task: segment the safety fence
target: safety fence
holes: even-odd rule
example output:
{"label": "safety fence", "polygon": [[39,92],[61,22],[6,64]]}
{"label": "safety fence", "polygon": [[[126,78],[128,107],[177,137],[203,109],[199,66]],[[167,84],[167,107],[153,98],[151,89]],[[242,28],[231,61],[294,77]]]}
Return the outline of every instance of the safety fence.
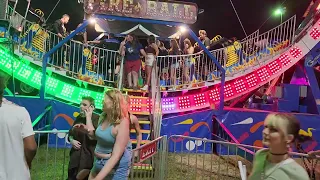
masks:
{"label": "safety fence", "polygon": [[[159,137],[152,141],[132,151],[132,160],[129,179],[145,179],[149,180],[154,179],[160,180],[199,179],[241,179],[241,176],[248,176],[252,169],[252,162],[255,151],[262,148],[257,147],[221,141],[212,140],[175,135],[168,138],[164,136]],[[36,138],[38,145],[38,151],[32,165],[31,173],[32,179],[59,179],[63,180],[67,178],[69,158],[69,149],[71,146],[68,140],[68,131],[57,131],[36,131]],[[308,166],[307,170],[311,168],[314,172],[319,168],[318,159],[308,157],[307,154],[291,153],[292,157],[304,167]]]}
{"label": "safety fence", "polygon": [[[240,42],[238,41],[233,42],[233,44],[222,49],[214,50],[210,52],[213,54],[217,53],[220,54],[224,54],[224,60],[218,59],[220,58],[216,56],[219,62],[224,62],[227,76],[233,76],[237,74],[242,73],[257,66],[262,66],[269,62],[274,57],[278,55],[286,50],[293,44],[295,36],[296,22],[296,17],[295,15],[278,26],[262,34],[258,34],[259,32],[258,30]],[[208,72],[210,73],[218,77],[219,77],[219,72]]]}
{"label": "safety fence", "polygon": [[[33,161],[31,171],[31,178],[34,179],[41,180],[52,179],[56,180],[58,179],[63,180],[67,179],[68,175],[68,167],[70,156],[69,152],[71,147],[70,143],[68,139],[68,131],[64,130],[54,130],[50,131],[35,131],[36,135],[35,136],[38,146],[38,150],[35,158]],[[166,146],[167,137],[158,137],[158,138],[132,151],[132,159],[129,177],[129,179],[164,179],[164,173]]]}
{"label": "safety fence", "polygon": [[[200,179],[224,179],[228,180],[237,179],[244,179],[252,172],[252,162],[256,151],[263,148],[246,145],[227,142],[222,140],[220,141],[176,135],[172,135],[167,141],[168,144],[166,158],[167,165],[166,166],[166,175],[165,179],[171,180]],[[316,178],[320,177],[318,172],[320,165],[318,161],[320,158],[310,157],[306,154],[291,152],[291,157],[307,170],[310,175],[315,174]]]}
{"label": "safety fence", "polygon": [[[288,49],[293,43],[295,33],[296,17],[292,17],[278,26],[262,34],[257,31],[252,34],[241,41],[230,41],[229,44],[219,49],[212,50],[211,53],[214,57],[226,70],[226,74],[228,77],[240,75],[255,67],[259,67],[268,63],[276,56]],[[161,87],[171,90],[180,89],[186,89],[195,87],[200,84],[201,87],[204,82],[212,82],[221,78],[221,73],[210,57],[202,52],[198,52],[200,53],[175,56],[166,56],[158,57],[157,64],[159,71],[159,76]],[[222,38],[215,41],[215,43],[225,44],[227,40]]]}
{"label": "safety fence", "polygon": [[[95,43],[98,45],[84,45],[83,32],[80,32],[72,39],[56,50],[49,58],[48,65],[56,70],[56,72],[75,78],[101,85],[104,85],[108,83],[115,83],[120,70],[121,59],[117,50],[109,50],[103,47],[103,41]],[[33,57],[35,61],[42,61],[44,54],[50,50],[64,39],[67,35],[66,33],[63,38],[42,27],[38,24],[26,21],[20,37],[19,49],[22,54],[26,54]]]}

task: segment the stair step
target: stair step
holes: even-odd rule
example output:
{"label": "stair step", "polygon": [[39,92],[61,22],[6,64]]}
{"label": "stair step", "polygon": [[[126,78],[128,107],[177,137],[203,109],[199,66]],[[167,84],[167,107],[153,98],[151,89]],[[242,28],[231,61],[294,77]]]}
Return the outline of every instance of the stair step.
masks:
{"label": "stair step", "polygon": [[139,120],[139,124],[150,124],[150,121],[147,121]]}
{"label": "stair step", "polygon": [[150,113],[148,112],[131,112],[131,114],[138,115],[150,115]]}
{"label": "stair step", "polygon": [[152,171],[153,169],[151,165],[149,164],[135,163],[134,162],[134,166],[133,164],[135,170],[145,170]]}
{"label": "stair step", "polygon": [[[150,142],[150,140],[143,140],[142,139],[141,144],[146,144]],[[131,139],[132,144],[137,144],[137,140],[135,139]]]}
{"label": "stair step", "polygon": [[[146,134],[150,134],[151,131],[149,130],[141,130],[142,133]],[[136,130],[135,129],[131,129],[130,132],[132,133],[136,133]]]}
{"label": "stair step", "polygon": [[139,120],[140,122],[140,120],[145,121],[149,121],[149,116],[138,116],[140,115],[136,116]]}
{"label": "stair step", "polygon": [[136,90],[123,88],[124,93],[125,92],[129,92],[142,93],[148,93],[148,91],[140,90],[141,89]]}

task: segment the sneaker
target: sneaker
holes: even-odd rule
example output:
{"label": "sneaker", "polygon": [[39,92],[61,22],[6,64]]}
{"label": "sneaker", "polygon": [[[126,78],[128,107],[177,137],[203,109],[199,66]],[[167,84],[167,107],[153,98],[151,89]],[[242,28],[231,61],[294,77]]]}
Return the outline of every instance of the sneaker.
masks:
{"label": "sneaker", "polygon": [[149,87],[147,86],[149,85],[143,85],[145,86],[141,88],[141,90],[146,91],[147,91]]}

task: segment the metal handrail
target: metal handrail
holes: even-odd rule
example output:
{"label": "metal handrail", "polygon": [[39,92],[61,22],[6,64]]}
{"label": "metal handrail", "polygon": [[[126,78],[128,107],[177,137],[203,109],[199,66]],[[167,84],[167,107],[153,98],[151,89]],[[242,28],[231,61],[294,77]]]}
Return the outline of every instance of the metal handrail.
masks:
{"label": "metal handrail", "polygon": [[50,106],[46,107],[45,111],[38,116],[32,123],[32,127],[36,127],[34,126],[37,125],[44,116],[50,111],[51,111],[52,107],[53,106]]}

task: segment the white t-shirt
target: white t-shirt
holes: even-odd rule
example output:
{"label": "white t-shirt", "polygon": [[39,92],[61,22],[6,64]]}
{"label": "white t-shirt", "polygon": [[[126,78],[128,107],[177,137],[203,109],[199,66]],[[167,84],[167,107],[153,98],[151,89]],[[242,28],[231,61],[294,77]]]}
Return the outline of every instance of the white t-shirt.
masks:
{"label": "white t-shirt", "polygon": [[30,180],[30,172],[25,160],[23,139],[34,134],[31,121],[30,116],[27,110],[23,107],[16,105],[11,102],[4,99],[1,107],[0,108],[0,180]]}

